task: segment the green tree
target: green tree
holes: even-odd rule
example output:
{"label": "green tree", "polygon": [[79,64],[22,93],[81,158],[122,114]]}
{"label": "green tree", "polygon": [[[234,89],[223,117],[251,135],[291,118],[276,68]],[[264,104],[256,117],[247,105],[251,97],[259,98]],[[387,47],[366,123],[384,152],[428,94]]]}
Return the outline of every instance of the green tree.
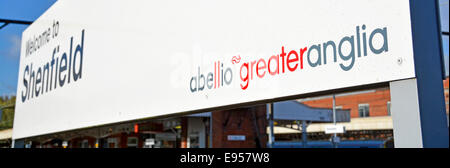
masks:
{"label": "green tree", "polygon": [[13,127],[14,115],[15,105],[16,97],[14,96],[10,97],[0,97],[0,109],[2,110],[2,114],[0,120],[0,130],[12,128]]}

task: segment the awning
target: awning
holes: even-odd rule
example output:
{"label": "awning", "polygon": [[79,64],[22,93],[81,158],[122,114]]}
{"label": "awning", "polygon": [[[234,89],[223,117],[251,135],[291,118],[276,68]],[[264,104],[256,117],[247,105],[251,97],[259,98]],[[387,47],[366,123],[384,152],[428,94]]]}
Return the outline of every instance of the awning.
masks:
{"label": "awning", "polygon": [[[320,122],[332,122],[333,118],[332,109],[324,108],[318,108],[310,107],[299,102],[295,101],[286,101],[274,103],[274,120],[293,121],[297,121],[302,120]],[[336,118],[337,122],[350,122],[350,110],[346,110],[338,109],[336,112]],[[211,112],[207,112],[203,113],[200,113],[187,115],[187,117],[211,117]]]}
{"label": "awning", "polygon": [[[333,113],[332,109],[326,108],[318,108],[310,107],[306,105],[296,101],[286,101],[274,103],[274,120],[296,121],[307,120],[305,121],[327,122],[333,122]],[[350,122],[350,110],[346,110],[338,109],[336,112],[336,122]]]}
{"label": "awning", "polygon": [[[392,130],[393,128],[393,124],[392,117],[390,116],[381,116],[377,117],[356,118],[352,118],[351,122],[340,123],[337,125],[341,125],[345,126],[346,131],[350,131],[373,130]],[[275,126],[274,129],[274,133],[277,134],[289,134],[302,133],[298,129],[297,125],[292,125],[293,128],[289,128],[280,126]],[[325,132],[325,128],[327,125],[331,125],[333,123],[311,123],[313,124],[309,124],[307,128],[307,132]],[[269,127],[267,127],[268,131]]]}
{"label": "awning", "polygon": [[210,117],[211,116],[211,112],[206,112],[204,113],[199,113],[187,115],[187,117]]}

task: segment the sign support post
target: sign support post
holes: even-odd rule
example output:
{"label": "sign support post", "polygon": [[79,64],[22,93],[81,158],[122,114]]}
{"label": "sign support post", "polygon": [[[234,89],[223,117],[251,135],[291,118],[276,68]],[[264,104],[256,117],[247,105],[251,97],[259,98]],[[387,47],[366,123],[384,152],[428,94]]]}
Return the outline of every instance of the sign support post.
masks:
{"label": "sign support post", "polygon": [[302,120],[302,142],[303,148],[307,148],[307,122],[304,120]]}
{"label": "sign support post", "polygon": [[429,1],[411,0],[410,3],[414,57],[416,78],[390,82],[392,109],[394,132],[394,144],[396,148],[449,148],[449,137],[446,116],[443,86],[443,68],[441,44],[441,35],[439,19],[439,10],[438,1]]}
{"label": "sign support post", "polygon": [[274,110],[273,105],[274,105],[273,103],[269,103],[267,107],[268,107],[269,123],[269,139],[268,137],[269,143],[269,148],[272,148],[273,147],[274,139],[275,141],[274,134],[274,127],[273,114]]}
{"label": "sign support post", "polygon": [[[335,98],[335,94],[333,94],[332,104],[333,108],[332,106],[333,114],[333,123],[335,127],[336,125],[336,105]],[[336,148],[337,148],[337,143],[339,142],[336,142],[337,138],[337,133],[334,133],[333,136],[332,140],[333,144],[333,147]]]}

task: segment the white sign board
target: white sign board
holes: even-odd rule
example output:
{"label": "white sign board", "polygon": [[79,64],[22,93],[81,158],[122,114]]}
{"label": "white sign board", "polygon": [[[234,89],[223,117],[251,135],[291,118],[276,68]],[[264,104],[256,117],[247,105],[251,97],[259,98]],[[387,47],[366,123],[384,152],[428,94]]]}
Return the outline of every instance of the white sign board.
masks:
{"label": "white sign board", "polygon": [[328,134],[341,133],[345,133],[345,127],[341,125],[329,125],[325,126],[325,133]]}
{"label": "white sign board", "polygon": [[154,145],[155,143],[155,139],[151,138],[145,140],[145,145]]}
{"label": "white sign board", "polygon": [[340,88],[350,87],[415,77],[414,69],[409,4],[409,0],[323,0],[319,1],[275,0],[222,1],[196,0],[185,1],[181,0],[157,1],[138,0],[120,1],[96,0],[66,0],[57,2],[23,32],[13,138],[16,139],[118,122],[225,106],[297,95]]}

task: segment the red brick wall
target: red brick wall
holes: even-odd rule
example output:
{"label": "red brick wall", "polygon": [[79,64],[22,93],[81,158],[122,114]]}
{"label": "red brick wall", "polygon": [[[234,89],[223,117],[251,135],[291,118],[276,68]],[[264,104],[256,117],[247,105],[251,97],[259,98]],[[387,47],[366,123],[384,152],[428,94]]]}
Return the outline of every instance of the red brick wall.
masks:
{"label": "red brick wall", "polygon": [[[351,116],[352,118],[359,117],[358,110],[358,104],[369,104],[369,116],[388,116],[387,109],[387,102],[390,101],[390,92],[389,88],[383,88],[378,90],[377,88],[375,92],[356,94],[352,95],[340,96],[336,97],[336,106],[342,106],[343,109],[350,109]],[[307,105],[313,107],[328,108],[332,108],[332,96],[326,98],[301,102]]]}
{"label": "red brick wall", "polygon": [[[257,147],[257,133],[254,121],[257,121],[257,126],[259,130],[259,143],[262,147],[266,147],[267,138],[266,129],[267,125],[266,114],[266,105],[261,105],[259,106],[254,106],[250,108],[241,108],[229,110],[221,111],[217,111],[212,113],[213,119],[213,148],[253,148]],[[228,135],[245,135],[246,138],[245,141],[228,141]],[[252,108],[255,113],[255,117],[253,117],[252,112]]]}
{"label": "red brick wall", "polygon": [[181,135],[181,142],[180,147],[183,148],[187,148],[187,143],[188,135],[187,131],[188,133],[188,119],[186,117],[182,117],[181,120],[181,130],[182,128]]}
{"label": "red brick wall", "polygon": [[[358,111],[358,104],[362,104],[366,103],[370,105],[369,106],[370,116],[387,116],[387,102],[390,101],[390,92],[389,88],[384,88],[382,89],[378,89],[372,93],[367,93],[352,95],[336,97],[336,106],[341,106],[345,109],[351,109],[351,117],[353,118],[359,116]],[[310,106],[315,107],[328,108],[332,108],[332,97],[327,98],[302,102],[303,103]],[[446,110],[448,114],[449,110],[449,79],[447,76],[447,79],[443,81],[445,98],[446,106]]]}

